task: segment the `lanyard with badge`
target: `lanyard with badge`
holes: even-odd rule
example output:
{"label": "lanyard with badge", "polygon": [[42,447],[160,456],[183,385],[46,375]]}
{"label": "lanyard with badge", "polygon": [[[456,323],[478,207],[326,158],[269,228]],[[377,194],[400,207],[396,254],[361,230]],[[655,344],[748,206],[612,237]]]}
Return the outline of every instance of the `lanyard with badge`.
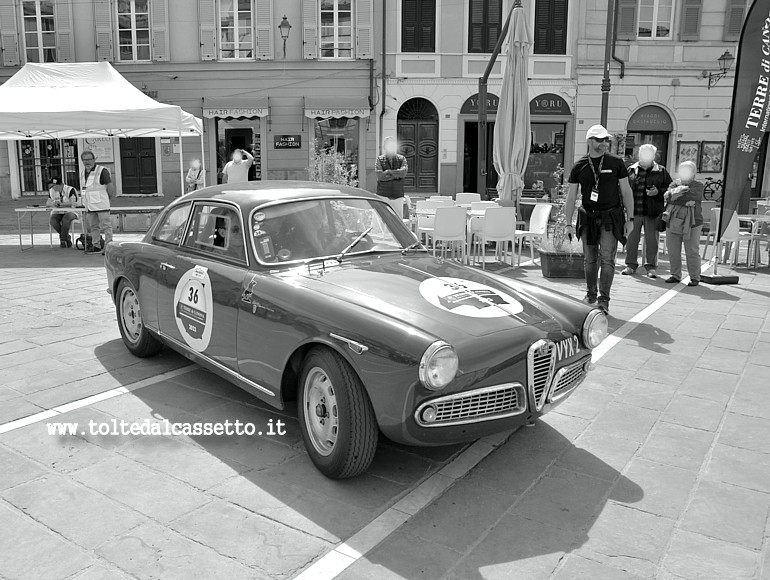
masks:
{"label": "lanyard with badge", "polygon": [[589,165],[591,169],[595,179],[595,184],[592,190],[590,198],[590,202],[598,202],[599,194],[599,185],[601,173],[602,173],[603,163],[605,157],[606,156],[602,155],[598,169],[598,173],[594,165],[592,159],[589,158]]}

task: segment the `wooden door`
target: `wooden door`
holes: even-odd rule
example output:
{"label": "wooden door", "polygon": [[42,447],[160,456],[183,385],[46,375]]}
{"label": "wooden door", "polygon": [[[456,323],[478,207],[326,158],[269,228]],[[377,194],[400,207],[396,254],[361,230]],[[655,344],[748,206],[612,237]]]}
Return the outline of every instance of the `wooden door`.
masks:
{"label": "wooden door", "polygon": [[405,181],[405,188],[410,191],[417,191],[436,192],[438,188],[438,121],[398,121],[398,139],[401,153],[406,157],[409,169]]}
{"label": "wooden door", "polygon": [[155,138],[120,138],[121,171],[122,187],[123,193],[130,194],[147,194],[158,193],[155,151]]}

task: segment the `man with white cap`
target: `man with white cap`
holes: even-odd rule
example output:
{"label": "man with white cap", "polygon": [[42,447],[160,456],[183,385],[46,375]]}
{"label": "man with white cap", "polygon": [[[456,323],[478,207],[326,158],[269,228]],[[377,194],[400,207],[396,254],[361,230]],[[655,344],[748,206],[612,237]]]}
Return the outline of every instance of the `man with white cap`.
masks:
{"label": "man with white cap", "polygon": [[[569,190],[565,206],[565,216],[568,224],[572,223],[577,197],[580,191],[582,204],[578,210],[577,235],[583,242],[586,289],[585,303],[597,305],[604,313],[609,313],[610,292],[615,270],[615,262],[618,240],[625,245],[628,234],[633,230],[633,194],[628,181],[628,174],[623,160],[608,153],[611,136],[602,125],[594,125],[587,130],[588,154],[575,164],[569,176]],[[575,233],[570,224],[567,228],[568,235]],[[628,208],[628,219],[623,207]]]}
{"label": "man with white cap", "polygon": [[634,227],[628,238],[626,246],[626,267],[620,274],[627,275],[634,275],[639,265],[638,257],[642,228],[644,228],[645,240],[645,267],[648,277],[656,278],[659,233],[658,226],[665,204],[664,195],[672,181],[671,177],[665,167],[656,163],[657,148],[651,144],[643,144],[639,150],[639,161],[628,167],[629,181],[634,197]]}

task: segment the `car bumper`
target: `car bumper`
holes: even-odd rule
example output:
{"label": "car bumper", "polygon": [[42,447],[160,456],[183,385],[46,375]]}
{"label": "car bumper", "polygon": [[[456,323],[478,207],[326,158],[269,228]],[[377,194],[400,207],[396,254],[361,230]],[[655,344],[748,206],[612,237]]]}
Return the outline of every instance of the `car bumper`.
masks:
{"label": "car bumper", "polygon": [[411,410],[400,425],[381,426],[383,433],[391,439],[404,444],[423,446],[437,446],[471,441],[495,433],[517,428],[552,410],[565,401],[583,381],[591,367],[591,356],[583,351],[580,357],[567,362],[556,369],[542,400],[538,402],[532,388],[523,381],[517,381],[467,389],[460,392],[426,398],[410,405]]}

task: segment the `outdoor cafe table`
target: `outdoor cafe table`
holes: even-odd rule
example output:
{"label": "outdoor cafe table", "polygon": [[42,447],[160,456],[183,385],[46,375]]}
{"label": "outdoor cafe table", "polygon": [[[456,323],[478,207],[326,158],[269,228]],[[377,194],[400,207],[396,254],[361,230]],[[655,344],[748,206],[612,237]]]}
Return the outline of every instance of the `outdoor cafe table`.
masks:
{"label": "outdoor cafe table", "polygon": [[[762,224],[768,224],[770,227],[770,214],[742,214],[738,215],[738,221],[751,222],[751,232],[754,236],[758,235]],[[754,247],[753,262],[755,266],[762,264],[760,258],[760,250],[759,241],[754,241]],[[750,267],[752,261],[750,260],[751,256],[747,253],[747,267]]]}
{"label": "outdoor cafe table", "polygon": [[[83,219],[84,207],[59,207],[55,208],[43,206],[28,206],[23,208],[14,208],[17,215],[19,242],[20,250],[23,251],[34,248],[34,225],[33,216],[37,213],[76,213],[81,223],[83,233],[85,233],[85,224]],[[110,207],[110,213],[119,215],[119,223],[122,229],[125,229],[125,214],[159,213],[165,206],[135,206],[133,207]],[[23,245],[22,230],[22,218],[25,214],[29,214],[31,245],[25,248]]]}

